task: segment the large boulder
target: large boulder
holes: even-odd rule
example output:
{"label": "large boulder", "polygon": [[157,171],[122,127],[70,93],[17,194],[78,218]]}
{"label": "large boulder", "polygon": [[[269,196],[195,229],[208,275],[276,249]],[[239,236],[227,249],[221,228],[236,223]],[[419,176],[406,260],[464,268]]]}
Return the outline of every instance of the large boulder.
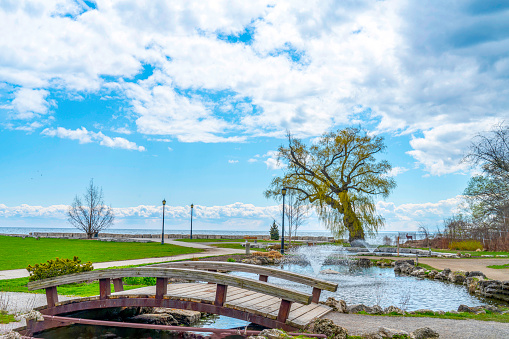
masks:
{"label": "large boulder", "polygon": [[425,328],[420,328],[410,333],[410,338],[417,339],[435,339],[439,338],[439,333],[428,327],[423,327]]}
{"label": "large boulder", "polygon": [[257,337],[261,337],[271,339],[283,339],[292,337],[290,336],[283,331],[278,329],[265,329],[259,333]]}
{"label": "large boulder", "polygon": [[348,313],[347,309],[347,305],[345,301],[343,300],[336,300],[335,298],[331,297],[330,297],[322,304],[324,304],[332,308],[332,310],[337,312],[344,313]]}
{"label": "large boulder", "polygon": [[172,315],[164,313],[162,314],[157,314],[151,313],[153,314],[142,314],[132,317],[129,319],[131,322],[138,323],[150,324],[159,325],[165,325],[174,326],[179,325],[178,322]]}
{"label": "large boulder", "polygon": [[456,271],[449,274],[449,278],[448,280],[453,283],[459,284],[463,284],[466,280],[466,273],[467,272],[459,270],[461,271]]}
{"label": "large boulder", "polygon": [[179,309],[167,308],[155,308],[153,313],[158,314],[169,314],[177,321],[179,325],[184,325],[188,326],[200,320],[202,314],[197,311]]}
{"label": "large boulder", "polygon": [[389,314],[394,313],[403,315],[405,312],[399,308],[395,306],[390,306],[386,308],[385,308],[384,312],[385,314]]}
{"label": "large boulder", "polygon": [[369,339],[373,339],[392,338],[407,338],[409,337],[409,333],[405,331],[401,330],[394,329],[382,327],[380,327],[377,332],[373,332],[363,337]]}
{"label": "large boulder", "polygon": [[348,331],[344,328],[335,324],[332,320],[328,319],[316,319],[310,329],[312,333],[322,334],[326,335],[328,339],[348,339]]}
{"label": "large boulder", "polygon": [[357,304],[355,305],[351,305],[347,307],[347,309],[348,313],[352,314],[354,313],[358,313],[363,311],[367,313],[371,313],[372,312],[372,308],[368,306],[361,304]]}

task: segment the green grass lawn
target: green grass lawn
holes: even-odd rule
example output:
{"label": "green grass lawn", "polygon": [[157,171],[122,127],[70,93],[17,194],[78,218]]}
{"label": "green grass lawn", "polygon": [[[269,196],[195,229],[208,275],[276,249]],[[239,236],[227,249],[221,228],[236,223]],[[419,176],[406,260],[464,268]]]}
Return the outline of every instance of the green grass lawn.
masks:
{"label": "green grass lawn", "polygon": [[[453,250],[445,249],[432,249],[433,252],[448,253],[457,254],[459,251],[462,255],[463,254],[469,253],[472,257],[473,258],[481,258],[482,255],[505,255],[509,256],[509,252],[505,251],[496,251],[498,252],[490,251],[478,251],[480,252],[474,251]],[[423,250],[428,250],[428,248],[419,248]]]}
{"label": "green grass lawn", "polygon": [[0,324],[7,324],[7,323],[15,321],[14,316],[15,315],[9,314],[5,311],[1,311],[0,309]]}
{"label": "green grass lawn", "polygon": [[[99,281],[94,281],[92,282],[87,282],[58,286],[57,289],[59,295],[74,296],[85,297],[97,295],[99,294]],[[16,279],[0,280],[0,291],[5,292],[18,292],[42,294],[46,293],[44,289],[32,291],[27,290],[28,278],[18,278]],[[155,278],[153,278],[154,282],[148,281],[144,281],[143,278],[136,278],[140,280],[128,281],[124,284],[124,290],[128,290],[153,285],[155,285]],[[112,283],[111,285],[111,291],[115,291]],[[125,280],[130,278],[124,278]]]}
{"label": "green grass lawn", "polygon": [[[404,317],[425,317],[447,319],[455,319],[460,320],[471,319],[485,321],[493,321],[507,323],[509,322],[509,314],[501,314],[492,312],[487,310],[485,314],[477,314],[465,312],[461,312],[457,314],[448,312],[442,315],[438,315],[430,312],[417,314],[408,314],[402,315],[394,313],[389,314],[377,315],[372,315],[375,316]],[[359,312],[359,314],[368,314],[364,312]]]}
{"label": "green grass lawn", "polygon": [[499,269],[509,269],[509,262],[508,264],[498,265],[493,265],[487,266],[488,268]]}
{"label": "green grass lawn", "polygon": [[100,262],[170,256],[182,254],[201,252],[201,249],[196,249],[166,244],[162,245],[159,243],[145,243],[103,242],[95,240],[84,240],[64,239],[42,238],[38,240],[28,237],[24,239],[16,237],[0,236],[0,270],[19,269],[25,268],[29,265],[45,262],[56,257],[72,259],[74,256],[78,256],[83,262]]}
{"label": "green grass lawn", "polygon": [[[242,242],[242,243],[246,241],[246,239],[175,239],[176,241],[187,242],[194,242],[201,243],[206,242],[204,243],[215,242]],[[274,243],[278,243],[278,240],[257,240],[257,242],[269,243],[273,242]],[[253,243],[255,239],[249,239],[248,242]]]}

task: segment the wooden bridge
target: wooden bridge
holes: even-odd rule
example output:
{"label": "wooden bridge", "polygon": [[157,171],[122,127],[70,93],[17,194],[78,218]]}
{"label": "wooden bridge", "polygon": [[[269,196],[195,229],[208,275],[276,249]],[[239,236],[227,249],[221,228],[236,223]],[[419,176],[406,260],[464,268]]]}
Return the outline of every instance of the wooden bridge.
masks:
{"label": "wooden bridge", "polygon": [[[164,307],[191,310],[222,315],[248,321],[267,327],[293,331],[304,328],[314,320],[331,311],[329,307],[318,303],[322,290],[337,291],[337,284],[307,276],[274,268],[238,263],[203,261],[185,261],[146,267],[99,270],[56,277],[27,283],[29,290],[46,289],[47,306],[38,310],[46,317],[43,322],[28,321],[27,332],[35,333],[50,328],[68,325],[57,316],[70,312],[115,307]],[[99,280],[100,291],[98,296],[74,299],[62,302],[58,302],[57,285]],[[156,285],[124,292],[122,280],[123,277],[156,277]],[[306,285],[312,288],[311,293],[304,293],[270,283],[269,276]],[[258,280],[217,272],[230,271],[254,273],[260,276]],[[193,283],[168,283],[169,278],[185,279]],[[114,292],[110,291],[113,282]]]}

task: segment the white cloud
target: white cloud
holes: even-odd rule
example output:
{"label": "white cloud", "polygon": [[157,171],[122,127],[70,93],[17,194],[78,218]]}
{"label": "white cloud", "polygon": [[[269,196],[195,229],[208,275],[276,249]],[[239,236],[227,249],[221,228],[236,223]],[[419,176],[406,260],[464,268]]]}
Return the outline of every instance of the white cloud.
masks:
{"label": "white cloud", "polygon": [[116,133],[129,135],[133,132],[126,127],[120,127],[118,128],[112,128],[111,131]]}
{"label": "white cloud", "polygon": [[14,111],[14,119],[31,119],[37,116],[47,114],[49,109],[50,105],[46,99],[49,94],[49,91],[42,89],[38,90],[34,89],[22,88],[15,93],[15,98],[12,100],[11,107]]}
{"label": "white cloud", "polygon": [[269,151],[262,157],[267,158],[264,162],[267,166],[268,169],[274,170],[281,169],[286,167],[286,165],[278,161],[278,152],[274,151]]}
{"label": "white cloud", "polygon": [[395,177],[399,175],[400,174],[404,173],[408,171],[408,169],[404,167],[393,167],[387,174],[388,177]]}
{"label": "white cloud", "polygon": [[237,160],[230,160],[232,159],[228,160],[229,165],[230,164],[234,164],[240,162]]}
{"label": "white cloud", "polygon": [[57,127],[56,129],[52,128],[47,128],[42,131],[41,134],[46,136],[57,137],[65,139],[78,140],[80,144],[95,142],[98,142],[100,145],[112,148],[118,148],[130,150],[145,151],[145,147],[136,145],[136,143],[127,140],[127,139],[119,137],[112,138],[105,135],[101,132],[96,133],[88,130],[84,127],[79,128],[75,130],[72,130],[61,127]]}
{"label": "white cloud", "polygon": [[[47,99],[51,91],[61,91],[74,98],[90,93],[116,91],[127,100],[125,114],[136,121],[137,133],[188,142],[242,142],[257,136],[283,137],[287,128],[298,137],[320,135],[324,130],[346,124],[369,121],[380,131],[418,135],[412,141],[410,154],[432,174],[437,175],[463,170],[455,163],[471,132],[455,129],[456,124],[474,128],[485,119],[502,120],[507,117],[509,104],[508,11],[493,5],[488,12],[478,2],[402,1],[313,2],[305,1],[251,1],[239,4],[228,1],[154,1],[149,6],[135,1],[99,1],[95,10],[82,2],[46,1],[35,3],[22,0],[2,4],[0,8],[0,29],[5,33],[0,38],[0,82],[15,88],[13,101],[0,101],[1,107],[10,106],[16,119],[34,119],[48,114],[52,105]],[[251,34],[249,43],[228,43],[224,37]],[[132,80],[143,68],[147,64],[155,71],[148,79]],[[459,139],[443,141],[447,134],[454,135]],[[272,168],[277,165],[268,158],[266,164]]]}
{"label": "white cloud", "polygon": [[252,158],[248,159],[249,164],[250,163],[253,163],[258,162],[258,159]]}

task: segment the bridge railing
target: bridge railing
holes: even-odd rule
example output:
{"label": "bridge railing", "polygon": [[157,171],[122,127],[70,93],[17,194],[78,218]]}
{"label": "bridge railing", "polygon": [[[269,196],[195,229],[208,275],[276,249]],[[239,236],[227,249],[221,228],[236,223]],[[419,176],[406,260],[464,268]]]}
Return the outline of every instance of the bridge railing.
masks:
{"label": "bridge railing", "polygon": [[221,271],[232,271],[258,274],[260,281],[268,282],[268,277],[273,277],[295,282],[313,287],[312,294],[312,302],[318,303],[322,290],[337,292],[338,284],[324,280],[305,275],[287,271],[272,267],[240,263],[209,261],[181,261],[161,264],[160,267],[185,268],[198,270]]}
{"label": "bridge railing", "polygon": [[167,293],[168,279],[173,278],[208,282],[217,284],[214,305],[218,307],[223,307],[225,301],[228,286],[232,286],[246,289],[281,298],[281,302],[278,315],[276,320],[284,323],[288,317],[292,301],[307,305],[311,303],[312,295],[282,287],[263,281],[221,273],[183,268],[168,268],[140,267],[136,268],[110,269],[85,272],[44,279],[28,283],[28,290],[45,289],[48,308],[55,307],[58,302],[57,286],[88,281],[99,280],[99,299],[108,299],[111,294],[111,282],[113,282],[115,292],[123,291],[122,278],[127,277],[156,277],[156,291],[155,296],[156,300],[162,300]]}

